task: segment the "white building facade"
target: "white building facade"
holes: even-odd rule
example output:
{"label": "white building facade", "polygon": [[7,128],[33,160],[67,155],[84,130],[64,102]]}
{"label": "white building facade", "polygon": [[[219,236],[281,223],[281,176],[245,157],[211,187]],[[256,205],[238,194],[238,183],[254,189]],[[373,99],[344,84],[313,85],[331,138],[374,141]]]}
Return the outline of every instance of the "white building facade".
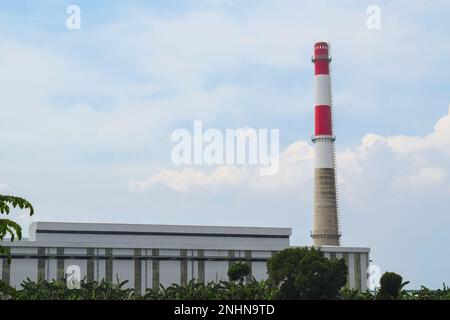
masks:
{"label": "white building facade", "polygon": [[[3,256],[0,260],[1,280],[18,288],[22,282],[28,278],[35,281],[41,279],[50,280],[63,278],[70,266],[77,266],[81,272],[81,277],[89,281],[99,281],[103,279],[112,282],[128,280],[126,287],[135,289],[137,293],[144,294],[147,288],[157,288],[161,285],[166,287],[174,283],[182,284],[194,279],[206,282],[228,280],[227,272],[229,265],[236,261],[247,261],[251,267],[251,276],[258,280],[267,279],[266,262],[273,254],[290,246],[291,228],[235,227],[164,225],[141,225],[123,224],[33,222],[30,227],[30,239],[12,242],[6,241],[0,242],[1,246],[9,249],[12,260],[8,263],[7,257]],[[327,258],[344,258],[349,269],[347,287],[366,291],[367,268],[369,263],[369,248],[332,247],[320,247]]]}

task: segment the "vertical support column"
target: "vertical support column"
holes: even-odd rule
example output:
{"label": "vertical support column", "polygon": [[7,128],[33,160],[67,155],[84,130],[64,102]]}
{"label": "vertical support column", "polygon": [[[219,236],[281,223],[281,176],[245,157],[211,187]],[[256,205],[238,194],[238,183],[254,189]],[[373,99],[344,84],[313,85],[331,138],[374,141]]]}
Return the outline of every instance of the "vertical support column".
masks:
{"label": "vertical support column", "polygon": [[144,286],[145,284],[144,293],[149,288],[148,285],[148,262],[149,264],[148,255],[148,250],[146,249],[144,249],[144,254],[145,258],[144,262],[145,270],[145,278]]}
{"label": "vertical support column", "polygon": [[[10,283],[10,269],[11,267],[10,262],[9,262],[7,257],[4,257],[2,260],[2,276],[1,280],[5,283],[9,285]],[[9,255],[11,251],[10,248],[8,248],[4,247],[4,249],[5,255]]]}
{"label": "vertical support column", "polygon": [[113,252],[111,248],[107,248],[106,250],[105,248],[105,255],[107,256],[105,262],[105,281],[111,283],[113,282]]}
{"label": "vertical support column", "polygon": [[245,253],[245,259],[250,268],[250,272],[249,275],[247,275],[245,280],[248,282],[249,281],[252,279],[253,272],[252,267],[252,259],[251,261],[252,255],[252,251],[250,250],[246,250]]}
{"label": "vertical support column", "polygon": [[348,278],[349,286],[350,289],[354,289],[356,288],[355,283],[355,263],[354,265],[355,260],[354,253],[349,253],[349,273],[348,271],[349,279]]}
{"label": "vertical support column", "polygon": [[355,285],[356,289],[360,291],[362,290],[361,275],[361,257],[360,253],[354,253],[355,260],[354,264],[355,268]]}
{"label": "vertical support column", "polygon": [[96,250],[96,255],[97,257],[95,266],[96,272],[95,279],[98,281],[100,281],[101,277],[100,276],[100,260],[99,258],[100,254],[100,250],[98,247]]}
{"label": "vertical support column", "polygon": [[195,261],[193,257],[194,257],[194,252],[196,252],[192,249],[190,250],[191,254],[191,279],[195,279]]}
{"label": "vertical support column", "polygon": [[369,276],[368,272],[367,272],[370,265],[370,261],[369,254],[370,254],[369,251],[366,255],[366,267],[364,275],[365,273],[365,290],[369,289],[367,287],[367,281],[369,277]]}
{"label": "vertical support column", "polygon": [[160,261],[155,258],[159,256],[159,249],[152,249],[152,257],[153,255],[152,264],[152,288],[155,290],[159,289],[160,285]]}
{"label": "vertical support column", "polygon": [[348,252],[344,252],[343,255],[344,260],[347,267],[347,274],[346,278],[347,278],[345,287],[347,288],[351,287],[349,285],[349,271],[350,273],[349,264],[349,254]]}
{"label": "vertical support column", "polygon": [[45,252],[45,248],[43,247],[39,247],[38,250],[38,264],[37,277],[38,281],[42,280],[46,280],[46,269]]}
{"label": "vertical support column", "polygon": [[363,292],[367,291],[367,280],[368,276],[367,273],[368,263],[367,265],[368,257],[368,253],[361,253],[361,291]]}
{"label": "vertical support column", "polygon": [[57,280],[64,280],[65,276],[64,260],[63,258],[64,252],[64,248],[60,247],[58,247],[57,250]]}
{"label": "vertical support column", "polygon": [[88,254],[87,263],[87,267],[86,280],[87,282],[91,282],[94,281],[94,271],[95,265],[94,248],[87,248],[87,256]]}
{"label": "vertical support column", "polygon": [[[228,250],[228,257],[230,258],[234,258],[236,255],[234,250]],[[232,259],[229,259],[228,262],[228,268],[227,272],[231,266],[234,262]],[[230,279],[229,280],[230,282]]]}
{"label": "vertical support column", "polygon": [[135,296],[141,296],[142,292],[142,288],[141,284],[142,280],[142,262],[139,258],[141,255],[141,249],[134,249],[134,258],[135,256],[134,263],[134,288]]}
{"label": "vertical support column", "polygon": [[183,286],[183,284],[187,284],[188,276],[188,267],[187,250],[185,249],[181,249],[180,252],[180,256],[182,260],[180,262],[180,282]]}
{"label": "vertical support column", "polygon": [[[199,259],[198,262],[198,275],[199,281],[204,283],[205,281],[205,260],[203,259]],[[204,258],[204,250],[199,250],[197,251],[198,257]]]}

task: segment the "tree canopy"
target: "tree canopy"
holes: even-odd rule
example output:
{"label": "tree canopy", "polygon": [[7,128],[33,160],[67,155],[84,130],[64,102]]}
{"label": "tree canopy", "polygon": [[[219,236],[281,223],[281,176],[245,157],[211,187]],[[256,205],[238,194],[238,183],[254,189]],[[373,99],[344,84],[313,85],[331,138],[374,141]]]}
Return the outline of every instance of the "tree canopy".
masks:
{"label": "tree canopy", "polygon": [[338,295],[341,288],[346,284],[347,272],[347,267],[343,259],[329,259],[325,258],[322,252],[314,248],[289,248],[275,254],[267,263],[268,269],[269,281],[273,284],[279,287],[279,299],[335,299]]}
{"label": "tree canopy", "polygon": [[248,263],[241,261],[239,261],[234,263],[229,267],[228,271],[228,275],[231,281],[239,281],[241,284],[245,279],[251,273],[251,269]]}

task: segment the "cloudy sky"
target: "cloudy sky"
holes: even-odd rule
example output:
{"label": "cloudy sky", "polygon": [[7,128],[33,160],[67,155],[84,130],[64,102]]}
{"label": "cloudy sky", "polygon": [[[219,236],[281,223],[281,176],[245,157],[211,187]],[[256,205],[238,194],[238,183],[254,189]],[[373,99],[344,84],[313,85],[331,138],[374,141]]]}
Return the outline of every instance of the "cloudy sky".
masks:
{"label": "cloudy sky", "polygon": [[[293,228],[292,245],[310,245],[309,233],[312,226],[312,184],[314,152],[310,140],[313,129],[313,66],[310,61],[314,42],[324,40],[332,43],[335,120],[341,220],[344,246],[370,246],[372,261],[384,270],[396,271],[412,282],[410,289],[423,284],[434,288],[450,282],[448,267],[450,260],[450,90],[450,30],[448,1],[368,1],[210,0],[146,1],[90,1],[30,0],[23,3],[1,1],[0,7],[0,192],[23,196],[31,200],[37,211],[33,220],[218,225],[280,226]],[[247,127],[280,130],[281,171],[275,176],[260,176],[253,167],[177,166],[171,162],[171,133],[178,128],[192,129],[195,120],[202,120],[205,128],[232,129]],[[76,3],[81,9],[81,30],[68,30],[66,7]],[[368,5],[378,5],[381,10],[381,30],[367,28]],[[17,212],[15,217],[26,228],[31,219]]]}

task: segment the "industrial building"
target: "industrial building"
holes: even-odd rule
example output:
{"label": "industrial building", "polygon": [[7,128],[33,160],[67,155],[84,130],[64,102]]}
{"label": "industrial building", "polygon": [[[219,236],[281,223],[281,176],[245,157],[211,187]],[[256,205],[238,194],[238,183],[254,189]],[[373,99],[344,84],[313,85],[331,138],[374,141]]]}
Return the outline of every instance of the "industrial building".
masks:
{"label": "industrial building", "polygon": [[[230,263],[241,260],[249,262],[251,266],[251,275],[258,280],[267,278],[266,270],[266,262],[276,252],[290,247],[291,228],[233,227],[205,226],[113,224],[96,223],[73,223],[33,222],[30,227],[30,239],[11,242],[3,241],[0,245],[10,248],[12,261],[9,265],[5,256],[0,262],[1,280],[18,288],[27,277],[33,280],[43,279],[47,280],[63,278],[69,266],[79,266],[82,278],[99,281],[103,279],[109,281],[128,280],[126,286],[142,293],[148,288],[156,288],[160,285],[167,286],[173,283],[185,283],[192,279],[208,282],[213,281],[228,280],[227,271]],[[366,271],[369,259],[369,248],[330,247],[321,248],[327,257],[340,257],[345,259],[349,268],[348,287],[366,290]]]}

